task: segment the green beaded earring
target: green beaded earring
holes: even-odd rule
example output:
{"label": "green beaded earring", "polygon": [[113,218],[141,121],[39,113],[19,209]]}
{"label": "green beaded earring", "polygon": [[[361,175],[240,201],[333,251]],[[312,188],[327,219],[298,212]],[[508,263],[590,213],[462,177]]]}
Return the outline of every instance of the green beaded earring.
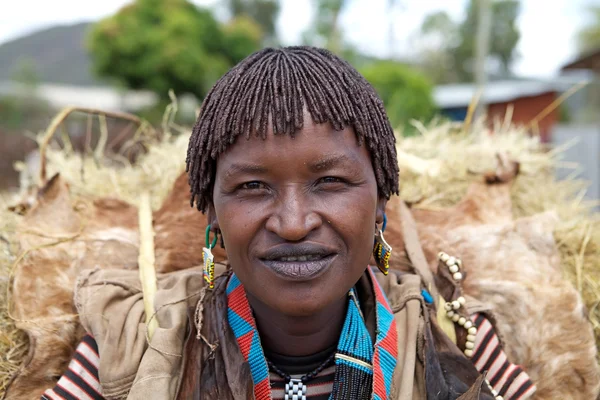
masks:
{"label": "green beaded earring", "polygon": [[373,253],[374,258],[379,269],[384,275],[387,275],[389,271],[389,260],[392,252],[392,248],[385,240],[383,234],[385,230],[387,223],[387,216],[384,214],[382,229],[378,229],[375,235]]}
{"label": "green beaded earring", "polygon": [[204,279],[207,284],[209,289],[214,289],[214,272],[215,268],[214,259],[211,249],[215,247],[217,243],[218,237],[217,232],[211,244],[210,237],[211,225],[208,225],[206,229],[205,244],[206,247],[203,248],[203,275]]}

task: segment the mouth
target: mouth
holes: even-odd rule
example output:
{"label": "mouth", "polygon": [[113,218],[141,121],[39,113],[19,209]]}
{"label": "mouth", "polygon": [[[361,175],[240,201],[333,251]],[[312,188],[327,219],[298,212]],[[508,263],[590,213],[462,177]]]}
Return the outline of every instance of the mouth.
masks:
{"label": "mouth", "polygon": [[275,273],[284,279],[300,281],[307,280],[315,278],[325,272],[331,265],[337,254],[335,252],[321,246],[311,245],[283,245],[272,249],[259,258],[261,262]]}

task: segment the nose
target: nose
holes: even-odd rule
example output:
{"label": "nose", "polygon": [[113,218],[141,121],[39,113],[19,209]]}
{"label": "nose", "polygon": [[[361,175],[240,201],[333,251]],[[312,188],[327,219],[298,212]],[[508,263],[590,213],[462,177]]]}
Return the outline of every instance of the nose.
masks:
{"label": "nose", "polygon": [[321,226],[322,222],[321,218],[311,205],[309,194],[305,193],[301,188],[288,188],[279,195],[275,203],[273,212],[268,219],[266,225],[266,229],[276,234],[287,241],[299,241],[307,237],[309,233]]}

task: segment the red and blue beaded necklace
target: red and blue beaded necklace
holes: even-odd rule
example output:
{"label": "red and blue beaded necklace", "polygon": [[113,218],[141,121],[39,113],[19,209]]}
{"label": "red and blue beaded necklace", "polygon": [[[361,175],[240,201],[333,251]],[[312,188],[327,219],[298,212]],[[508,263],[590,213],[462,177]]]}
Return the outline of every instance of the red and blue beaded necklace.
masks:
{"label": "red and blue beaded necklace", "polygon": [[[330,399],[366,399],[383,400],[389,398],[393,373],[396,365],[397,357],[397,332],[392,311],[387,300],[372,271],[368,269],[376,300],[376,340],[374,346],[365,324],[354,289],[349,292],[348,309],[335,355],[336,368],[333,388]],[[243,356],[249,364],[254,385],[255,400],[272,400],[269,376],[269,368],[261,344],[255,321],[243,287],[237,276],[233,273],[227,286],[228,304],[228,320]]]}

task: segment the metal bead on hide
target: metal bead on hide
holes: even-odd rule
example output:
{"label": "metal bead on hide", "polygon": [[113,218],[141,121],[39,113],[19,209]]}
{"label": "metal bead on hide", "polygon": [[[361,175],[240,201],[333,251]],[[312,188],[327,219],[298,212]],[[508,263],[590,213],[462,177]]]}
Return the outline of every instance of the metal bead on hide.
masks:
{"label": "metal bead on hide", "polygon": [[505,399],[501,396],[499,395],[494,399],[497,400],[503,400]]}
{"label": "metal bead on hide", "polygon": [[[472,321],[467,317],[462,316],[457,312],[460,308],[466,305],[466,298],[460,295],[457,299],[450,302],[446,302],[444,305],[447,317],[451,319],[455,323],[467,330],[467,337],[465,345],[464,354],[471,359],[474,353],[477,330]],[[460,281],[463,279],[463,275],[460,271],[462,264],[460,259],[450,256],[443,252],[438,253],[438,258],[446,264],[455,281]],[[497,393],[493,395],[496,397]]]}
{"label": "metal bead on hide", "polygon": [[284,399],[287,400],[306,400],[306,396],[307,388],[300,379],[290,379],[286,384],[285,388],[285,392]]}

